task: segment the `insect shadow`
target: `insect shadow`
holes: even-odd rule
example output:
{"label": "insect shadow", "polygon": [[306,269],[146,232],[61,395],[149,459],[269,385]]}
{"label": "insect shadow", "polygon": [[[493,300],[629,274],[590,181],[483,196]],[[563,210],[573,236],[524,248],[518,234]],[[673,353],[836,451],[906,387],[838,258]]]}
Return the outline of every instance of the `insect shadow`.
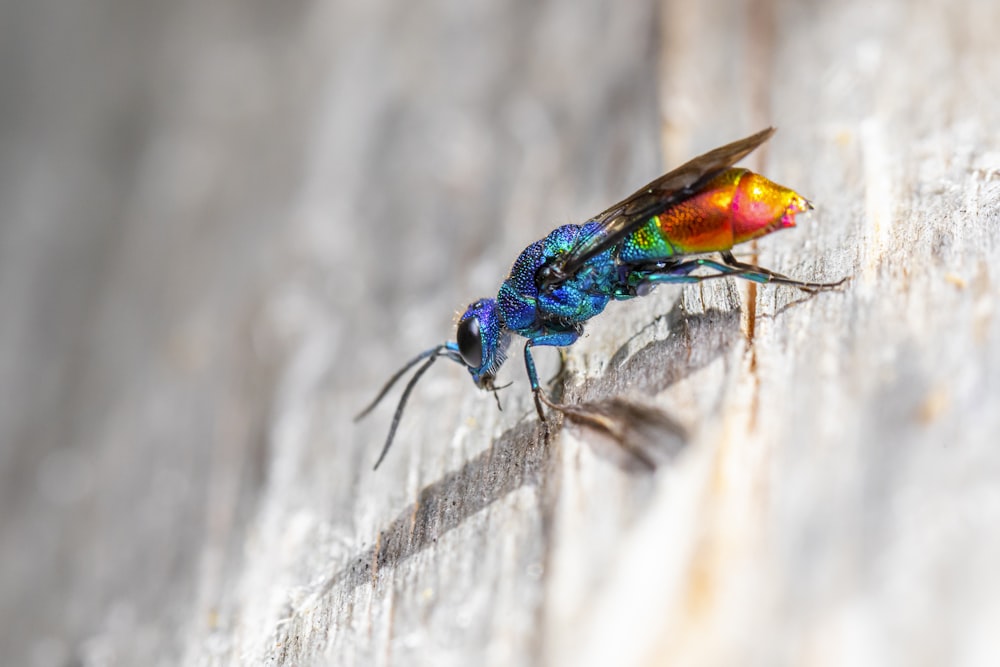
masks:
{"label": "insect shadow", "polygon": [[[628,472],[649,472],[673,460],[685,447],[689,439],[688,431],[665,410],[640,398],[657,394],[728,351],[739,338],[740,310],[710,309],[694,315],[686,311],[682,299],[678,299],[670,311],[646,325],[612,355],[602,375],[589,379],[572,391],[573,395],[561,409],[567,420],[605,437],[585,438],[597,455]],[[636,351],[631,343],[645,332],[662,321],[666,322],[669,336],[651,341]]]}
{"label": "insect shadow", "polygon": [[[379,571],[392,568],[434,544],[443,535],[458,527],[468,518],[524,486],[544,486],[550,468],[555,465],[548,449],[554,432],[550,425],[533,420],[521,422],[502,434],[491,447],[441,479],[424,487],[415,502],[404,509],[376,537],[375,544],[350,559],[349,564],[326,581],[318,592],[321,597],[337,589],[342,595],[373,580]],[[723,356],[739,338],[740,310],[710,310],[695,314],[686,313],[679,302],[664,317],[668,325],[668,335],[661,340],[652,341],[633,353],[628,351],[628,343],[617,351],[604,374],[585,383],[578,393],[586,400],[613,394],[627,383],[631,391],[656,392],[663,390]],[[661,424],[675,424],[666,416],[648,419],[653,431],[651,435],[672,439],[672,455],[682,449],[687,440],[672,426],[660,432],[655,431]],[[554,511],[543,506],[543,512]]]}

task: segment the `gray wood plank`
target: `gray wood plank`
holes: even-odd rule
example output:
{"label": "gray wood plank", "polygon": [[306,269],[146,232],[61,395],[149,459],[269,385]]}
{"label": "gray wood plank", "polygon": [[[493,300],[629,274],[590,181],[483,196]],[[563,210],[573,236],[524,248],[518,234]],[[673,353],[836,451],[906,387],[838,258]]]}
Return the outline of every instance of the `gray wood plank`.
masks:
{"label": "gray wood plank", "polygon": [[[113,0],[88,0],[80,10],[22,6],[6,20],[0,106],[0,385],[0,653],[16,664],[656,665],[663,664],[990,664],[997,651],[999,526],[1000,327],[995,316],[1000,198],[1000,58],[994,38],[1000,7],[984,0],[900,2],[586,3],[302,3],[273,8],[224,1],[141,9]],[[520,249],[560,223],[583,220],[671,165],[772,123],[780,132],[746,164],[806,194],[818,208],[792,229],[745,247],[748,258],[805,280],[852,277],[843,290],[816,295],[726,280],[658,290],[649,297],[611,306],[568,352],[564,399],[571,403],[625,398],[662,411],[687,434],[661,433],[681,453],[649,474],[592,432],[554,418],[547,429],[537,422],[518,354],[506,364],[503,412],[456,367],[438,363],[417,387],[384,467],[371,472],[397,397],[357,426],[350,418],[405,359],[453,334],[454,312],[494,291]]]}

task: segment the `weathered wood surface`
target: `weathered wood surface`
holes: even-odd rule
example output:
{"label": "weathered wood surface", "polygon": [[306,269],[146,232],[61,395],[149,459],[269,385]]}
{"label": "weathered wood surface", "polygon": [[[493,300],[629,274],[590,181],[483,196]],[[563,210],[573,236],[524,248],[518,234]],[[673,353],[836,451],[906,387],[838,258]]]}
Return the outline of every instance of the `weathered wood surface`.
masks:
{"label": "weathered wood surface", "polygon": [[[1000,325],[996,316],[1000,246],[1000,5],[991,1],[919,2],[580,3],[314,2],[269,7],[226,1],[140,8],[120,0],[92,0],[71,6],[24,3],[4,19],[0,174],[0,566],[0,652],[10,664],[656,665],[697,664],[994,664],[1000,645]],[[405,358],[451,334],[453,311],[494,290],[518,251],[559,223],[582,220],[670,165],[771,123],[781,129],[747,164],[809,195],[819,208],[798,227],[747,248],[764,266],[807,279],[853,278],[843,291],[815,296],[721,280],[611,306],[568,355],[567,401],[630,397],[661,408],[689,432],[682,455],[648,475],[612,462],[598,437],[558,421],[546,432],[533,415],[518,357],[508,363],[504,413],[456,367],[435,366],[415,392],[393,451],[377,474],[370,471],[391,416],[390,405],[356,427],[350,417]]]}

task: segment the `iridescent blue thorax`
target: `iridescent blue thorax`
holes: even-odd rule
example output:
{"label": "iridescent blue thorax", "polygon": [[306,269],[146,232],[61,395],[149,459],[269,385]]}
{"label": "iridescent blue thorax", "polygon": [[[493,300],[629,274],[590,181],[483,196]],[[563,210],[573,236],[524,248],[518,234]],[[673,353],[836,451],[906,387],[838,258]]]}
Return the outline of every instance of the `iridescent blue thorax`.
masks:
{"label": "iridescent blue thorax", "polygon": [[532,339],[549,333],[573,331],[578,333],[583,322],[601,313],[620,287],[620,272],[611,248],[592,258],[586,267],[574,276],[551,288],[540,290],[536,278],[540,269],[573,248],[581,233],[588,233],[596,223],[588,223],[582,226],[569,224],[558,228],[542,239],[528,246],[516,260],[507,278],[500,287],[497,302],[506,328],[526,338]]}

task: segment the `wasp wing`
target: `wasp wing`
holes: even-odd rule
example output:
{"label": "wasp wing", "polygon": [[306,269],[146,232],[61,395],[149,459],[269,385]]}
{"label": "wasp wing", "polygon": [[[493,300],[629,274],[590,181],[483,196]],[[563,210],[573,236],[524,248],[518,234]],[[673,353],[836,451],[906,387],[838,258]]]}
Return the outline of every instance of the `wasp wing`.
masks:
{"label": "wasp wing", "polygon": [[579,239],[574,247],[556,261],[542,277],[543,284],[553,284],[572,276],[583,267],[588,260],[619,242],[644,224],[653,216],[657,215],[697,193],[703,184],[742,159],[770,138],[776,130],[772,127],[745,138],[720,147],[693,159],[683,165],[656,179],[620,202],[591,219],[600,226]]}

